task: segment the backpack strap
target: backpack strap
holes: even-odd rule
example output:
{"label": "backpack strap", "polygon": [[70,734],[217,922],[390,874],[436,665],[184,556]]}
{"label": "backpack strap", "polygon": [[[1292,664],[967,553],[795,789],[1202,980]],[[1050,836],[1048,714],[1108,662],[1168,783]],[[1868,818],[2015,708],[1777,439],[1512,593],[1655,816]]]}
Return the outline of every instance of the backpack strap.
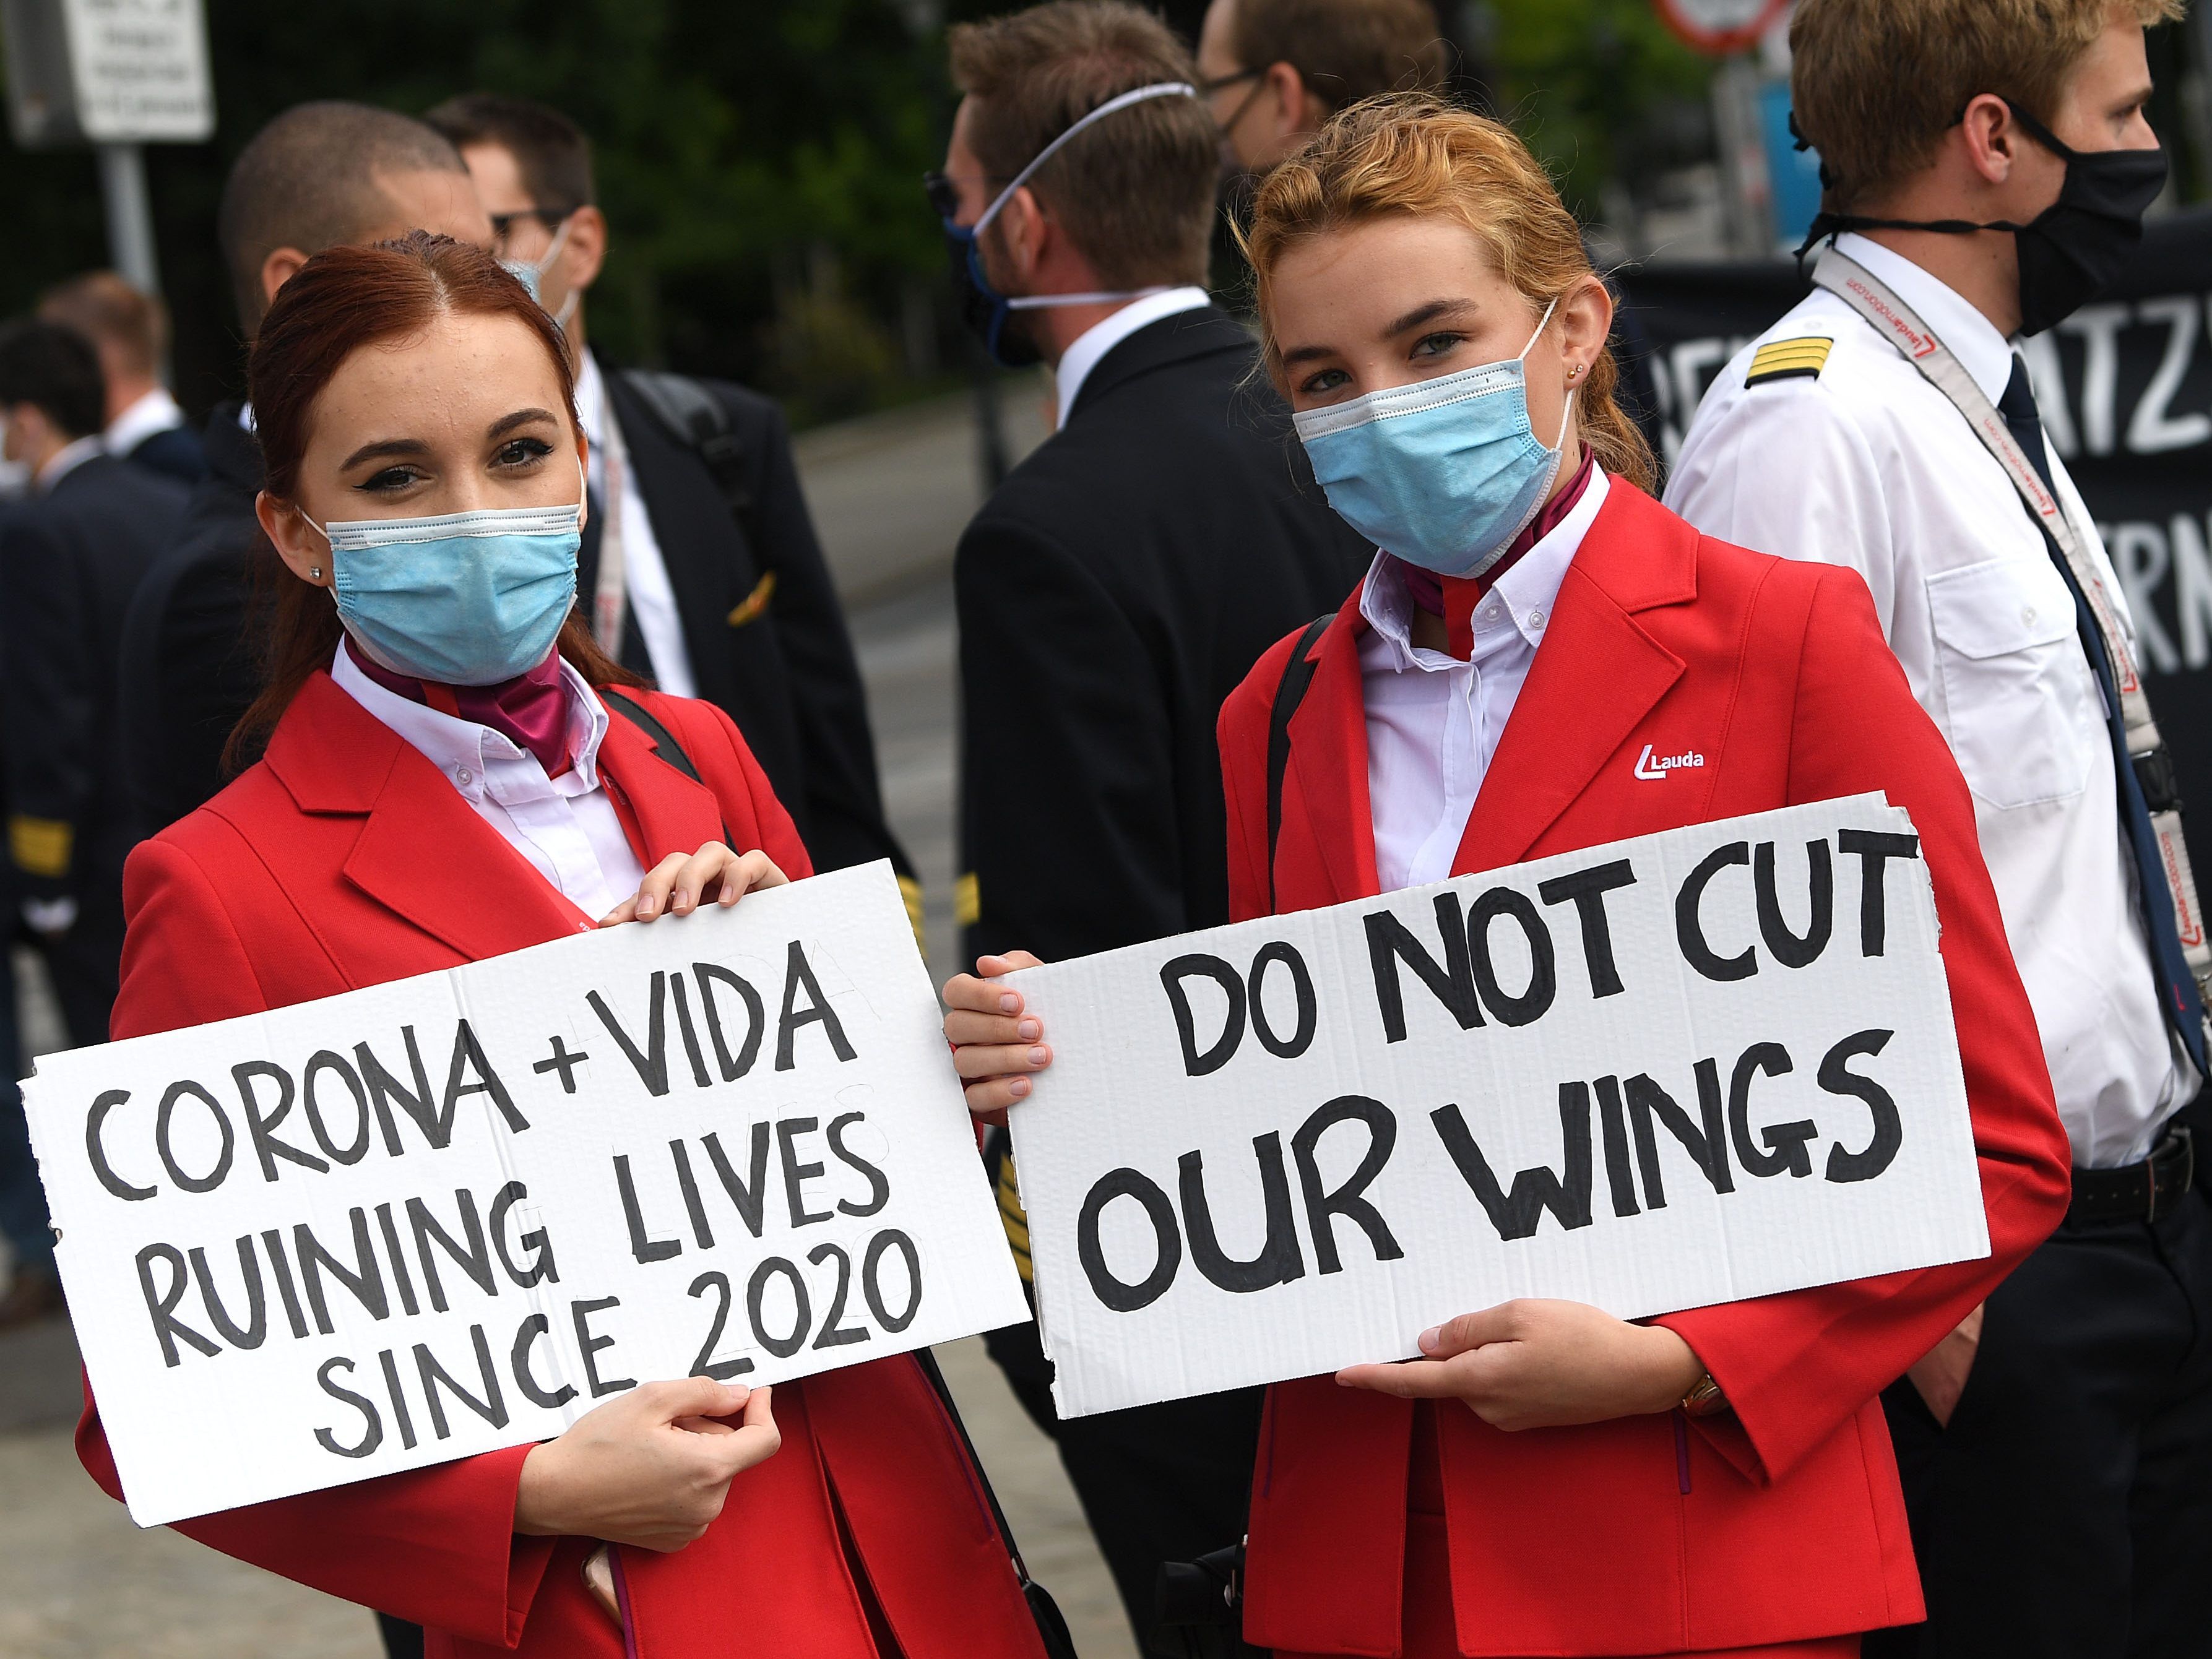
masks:
{"label": "backpack strap", "polygon": [[667,727],[640,702],[627,693],[611,686],[599,688],[599,694],[603,705],[626,719],[655,744],[658,757],[696,784],[704,782],[690,758]]}
{"label": "backpack strap", "polygon": [[746,451],[726,405],[699,380],[673,373],[635,368],[620,371],[624,384],[645,404],[670,438],[700,456],[714,479],[757,556],[765,567],[769,554],[753,517],[754,498],[746,474]]}
{"label": "backpack strap", "polygon": [[1290,754],[1289,726],[1313,678],[1316,665],[1308,659],[1312,649],[1334,617],[1334,613],[1314,619],[1301,633],[1276,689],[1271,708],[1267,753],[1267,837],[1269,900],[1272,911],[1276,902],[1274,872],[1275,851],[1280,828],[1282,787]]}

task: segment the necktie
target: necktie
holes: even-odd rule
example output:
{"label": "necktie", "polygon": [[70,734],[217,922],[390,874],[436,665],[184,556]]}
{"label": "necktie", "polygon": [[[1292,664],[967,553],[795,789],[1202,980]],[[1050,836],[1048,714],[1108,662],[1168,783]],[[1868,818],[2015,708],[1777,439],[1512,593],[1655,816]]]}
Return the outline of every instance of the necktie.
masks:
{"label": "necktie", "polygon": [[[2163,1006],[2200,1073],[2207,1069],[2202,1002],[2179,939],[2171,891],[2151,819],[2151,810],[2126,743],[2125,726],[2116,678],[2100,629],[2061,549],[2046,533],[2047,550],[2075,601],[2079,638],[2101,690],[2117,777],[2121,830],[2134,858],[2142,907]],[[1997,406],[2012,434],[2055,500],[2058,497],[2026,361],[2014,353],[2010,378]]]}

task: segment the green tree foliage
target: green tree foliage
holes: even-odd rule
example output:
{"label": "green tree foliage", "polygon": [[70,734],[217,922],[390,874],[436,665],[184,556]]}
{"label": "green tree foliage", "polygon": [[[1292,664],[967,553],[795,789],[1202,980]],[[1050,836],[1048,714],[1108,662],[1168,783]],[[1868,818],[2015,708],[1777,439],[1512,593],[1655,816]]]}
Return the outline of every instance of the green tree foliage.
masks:
{"label": "green tree foliage", "polygon": [[1486,36],[1496,106],[1547,163],[1571,206],[1586,218],[1597,212],[1599,192],[1610,179],[1634,185],[1656,167],[1674,166],[1707,149],[1702,116],[1713,64],[1681,44],[1660,21],[1651,0],[1487,0],[1477,33]]}
{"label": "green tree foliage", "polygon": [[[569,112],[596,140],[602,202],[612,223],[611,258],[590,303],[593,338],[617,356],[796,389],[826,353],[831,405],[872,401],[896,371],[902,291],[940,271],[940,238],[917,184],[940,155],[946,108],[939,46],[888,0],[211,0],[209,9],[220,130],[212,143],[149,150],[164,283],[176,318],[179,391],[196,405],[235,392],[241,376],[236,324],[214,237],[215,210],[229,161],[266,119],[299,100],[340,96],[416,112],[454,93],[482,87],[544,100]],[[21,309],[47,283],[106,258],[94,164],[86,153],[11,154],[0,171],[0,213],[12,227],[10,257],[0,269],[0,313]]]}

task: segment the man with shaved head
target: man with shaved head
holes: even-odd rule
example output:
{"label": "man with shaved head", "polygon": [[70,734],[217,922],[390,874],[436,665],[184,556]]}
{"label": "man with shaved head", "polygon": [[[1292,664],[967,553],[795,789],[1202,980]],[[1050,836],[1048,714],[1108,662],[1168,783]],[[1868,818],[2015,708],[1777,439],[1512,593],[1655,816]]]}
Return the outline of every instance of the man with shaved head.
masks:
{"label": "man with shaved head", "polygon": [[[204,436],[209,476],[197,487],[179,541],[145,580],[134,599],[123,645],[120,734],[125,769],[145,832],[153,833],[204,803],[225,782],[220,756],[228,732],[258,688],[258,663],[249,630],[252,560],[260,541],[252,507],[263,475],[249,408],[233,400],[213,410]],[[493,231],[458,151],[434,130],[408,117],[357,103],[324,101],[301,105],[279,116],[250,142],[233,166],[219,209],[218,233],[245,337],[251,340],[276,291],[314,254],[329,246],[391,240],[417,228],[489,247]]]}

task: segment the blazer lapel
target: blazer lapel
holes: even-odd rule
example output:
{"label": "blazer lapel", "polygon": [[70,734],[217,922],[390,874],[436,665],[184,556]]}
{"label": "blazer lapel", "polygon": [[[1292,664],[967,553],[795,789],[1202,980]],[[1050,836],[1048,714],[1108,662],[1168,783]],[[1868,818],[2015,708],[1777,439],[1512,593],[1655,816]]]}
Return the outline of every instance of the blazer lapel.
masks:
{"label": "blazer lapel", "polygon": [[384,787],[343,871],[357,889],[471,960],[490,957],[592,927],[595,923],[509,845],[417,751],[401,742]]}
{"label": "blazer lapel", "polygon": [[302,689],[270,742],[268,762],[305,811],[364,817],[362,832],[342,866],[344,879],[361,892],[471,961],[495,956],[590,927],[593,923],[507,843],[423,757],[319,672]]}
{"label": "blazer lapel", "polygon": [[1478,794],[1453,867],[1460,874],[1521,861],[1548,827],[1589,787],[1601,769],[1685,671],[1683,662],[1651,637],[1635,620],[1633,611],[1693,598],[1695,532],[1620,479],[1608,479],[1608,497],[1565,574],[1553,617]]}
{"label": "blazer lapel", "polygon": [[[1297,827],[1308,837],[1336,903],[1371,896],[1379,890],[1369,787],[1364,689],[1358,655],[1359,599],[1363,581],[1316,644],[1316,671],[1306,696],[1289,723],[1291,746],[1283,801],[1282,835],[1287,839]],[[1350,858],[1332,850],[1349,848]],[[1277,868],[1286,868],[1279,854]]]}
{"label": "blazer lapel", "polygon": [[601,778],[621,811],[635,850],[647,869],[672,852],[691,853],[708,842],[729,839],[719,802],[710,789],[689,777],[657,752],[658,744],[625,715],[622,693],[601,696],[609,709],[608,728],[598,754]]}

